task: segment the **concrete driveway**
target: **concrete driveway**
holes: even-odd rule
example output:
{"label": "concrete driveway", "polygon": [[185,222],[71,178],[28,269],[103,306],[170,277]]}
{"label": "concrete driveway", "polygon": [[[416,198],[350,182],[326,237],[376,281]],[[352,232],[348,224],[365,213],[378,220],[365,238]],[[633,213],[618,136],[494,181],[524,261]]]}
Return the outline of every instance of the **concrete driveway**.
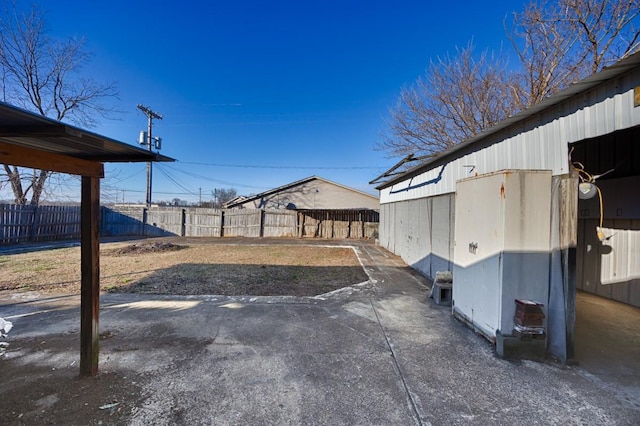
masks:
{"label": "concrete driveway", "polygon": [[546,424],[637,424],[640,414],[640,397],[603,383],[579,368],[531,361],[510,362],[496,358],[491,345],[450,316],[450,308],[435,305],[428,297],[428,283],[394,256],[371,243],[353,243],[370,278],[369,282],[318,298],[251,297],[104,295],[101,299],[101,375],[95,378],[78,379],[79,341],[79,296],[29,299],[29,295],[0,295],[0,316],[13,321],[8,350],[0,362],[0,417],[5,424],[116,424],[307,425]]}

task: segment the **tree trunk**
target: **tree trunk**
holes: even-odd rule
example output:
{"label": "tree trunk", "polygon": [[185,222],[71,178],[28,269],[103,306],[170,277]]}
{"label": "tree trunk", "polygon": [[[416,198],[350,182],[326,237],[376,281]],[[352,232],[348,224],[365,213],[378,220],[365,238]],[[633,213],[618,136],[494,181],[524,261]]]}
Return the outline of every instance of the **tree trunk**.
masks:
{"label": "tree trunk", "polygon": [[50,172],[44,170],[36,171],[34,169],[34,173],[40,172],[36,179],[34,179],[34,183],[32,189],[32,195],[30,205],[39,205],[40,199],[43,192],[46,181],[50,174]]}
{"label": "tree trunk", "polygon": [[14,196],[14,200],[16,204],[21,205],[26,204],[26,198],[23,190],[19,172],[17,167],[13,166],[13,170],[9,165],[4,165],[5,170],[7,174],[9,182],[10,182]]}

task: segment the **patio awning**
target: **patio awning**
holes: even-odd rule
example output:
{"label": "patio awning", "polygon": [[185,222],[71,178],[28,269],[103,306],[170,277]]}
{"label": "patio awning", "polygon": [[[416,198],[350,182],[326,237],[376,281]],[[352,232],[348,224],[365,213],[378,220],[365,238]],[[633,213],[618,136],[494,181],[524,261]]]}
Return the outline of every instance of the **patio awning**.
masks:
{"label": "patio awning", "polygon": [[98,319],[99,315],[99,220],[100,202],[99,179],[105,176],[103,162],[140,162],[175,161],[168,157],[130,145],[0,102],[0,164],[14,165],[82,176],[81,203],[81,288],[80,371],[81,375],[94,375],[98,373],[99,335]]}
{"label": "patio awning", "polygon": [[174,161],[174,159],[134,146],[76,127],[20,109],[5,103],[0,102],[0,142],[7,143],[22,147],[84,160],[99,162],[136,162],[159,161]]}

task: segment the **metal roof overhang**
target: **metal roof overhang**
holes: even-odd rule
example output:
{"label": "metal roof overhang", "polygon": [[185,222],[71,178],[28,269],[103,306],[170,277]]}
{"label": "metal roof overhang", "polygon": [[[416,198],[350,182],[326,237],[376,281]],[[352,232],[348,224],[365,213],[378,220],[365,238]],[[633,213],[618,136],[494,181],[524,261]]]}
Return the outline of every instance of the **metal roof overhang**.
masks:
{"label": "metal roof overhang", "polygon": [[82,176],[81,197],[81,271],[80,375],[95,375],[98,371],[99,345],[98,323],[99,313],[99,257],[100,178],[104,177],[104,169],[103,162],[138,162],[173,161],[173,159],[50,119],[0,102],[0,163],[79,175]]}
{"label": "metal roof overhang", "polygon": [[640,66],[640,51],[612,65],[589,77],[575,83],[557,94],[550,96],[537,104],[506,119],[471,138],[433,157],[429,160],[408,170],[404,173],[377,186],[378,191],[421,174],[432,166],[436,166],[444,160],[455,155],[459,151],[464,149],[499,132],[528,119],[573,97],[589,90],[604,82],[612,79]]}
{"label": "metal roof overhang", "polygon": [[32,150],[69,157],[75,159],[102,163],[107,162],[161,162],[176,161],[171,158],[94,133],[0,102],[0,143],[5,143]]}

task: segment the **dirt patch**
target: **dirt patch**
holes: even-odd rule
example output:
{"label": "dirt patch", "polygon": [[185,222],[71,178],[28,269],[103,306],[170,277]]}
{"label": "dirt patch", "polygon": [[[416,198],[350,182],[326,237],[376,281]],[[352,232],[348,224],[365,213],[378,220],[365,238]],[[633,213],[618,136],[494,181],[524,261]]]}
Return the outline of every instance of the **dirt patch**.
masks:
{"label": "dirt patch", "polygon": [[[50,335],[45,339],[23,339],[11,343],[11,351],[0,360],[0,381],[5,391],[1,392],[0,416],[5,424],[26,425],[65,424],[71,425],[126,424],[125,420],[143,400],[140,379],[136,373],[123,371],[117,372],[104,370],[97,377],[79,377],[77,360],[69,363],[64,354],[77,351],[78,346],[77,336],[73,334]],[[37,363],[22,364],[22,359],[40,359]],[[67,360],[63,365],[60,360],[63,358]]]}
{"label": "dirt patch", "polygon": [[[101,289],[107,292],[123,292],[188,295],[229,295],[272,296],[277,295],[314,296],[366,281],[368,278],[352,248],[291,245],[233,245],[229,244],[195,245],[180,245],[156,242],[137,244],[112,243],[101,245],[100,275]],[[37,291],[43,293],[78,293],[80,289],[80,249],[76,247],[29,253],[0,256],[0,290]]]}
{"label": "dirt patch", "polygon": [[171,251],[176,251],[188,247],[183,245],[178,245],[168,242],[154,242],[152,243],[144,243],[128,245],[124,247],[115,249],[107,249],[103,251],[103,255],[121,256],[134,254],[157,253],[161,253]]}

